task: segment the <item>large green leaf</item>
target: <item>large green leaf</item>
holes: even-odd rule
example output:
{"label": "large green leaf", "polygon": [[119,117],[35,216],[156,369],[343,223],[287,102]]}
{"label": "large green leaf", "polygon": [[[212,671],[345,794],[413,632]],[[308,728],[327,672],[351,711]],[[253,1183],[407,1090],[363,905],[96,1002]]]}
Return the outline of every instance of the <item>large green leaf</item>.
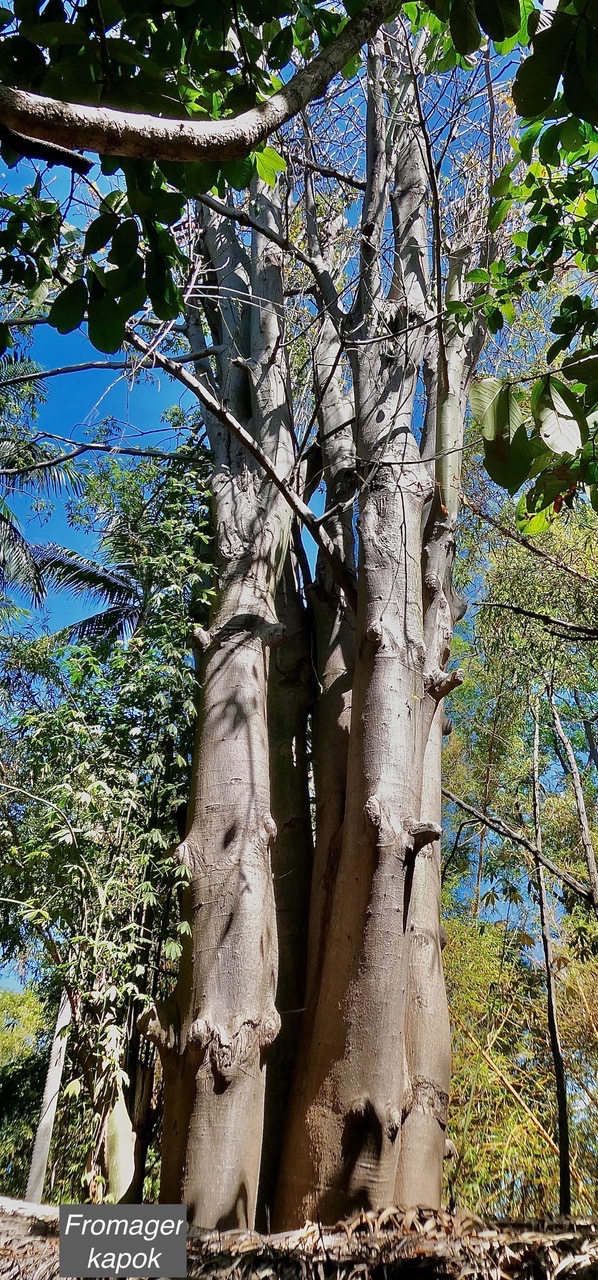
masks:
{"label": "large green leaf", "polygon": [[553,377],[549,377],[536,384],[532,393],[531,408],[542,440],[556,454],[576,454],[582,445],[582,430],[580,424],[580,416],[575,399],[563,383]]}
{"label": "large green leaf", "polygon": [[522,116],[531,117],[541,114],[550,106],[555,97],[559,80],[564,70],[574,31],[568,15],[556,14],[548,30],[543,30],[534,38],[532,54],[522,63],[517,73],[513,87],[513,100],[518,111]]}
{"label": "large green leaf", "polygon": [[84,281],[80,279],[68,285],[58,296],[53,303],[49,313],[49,323],[61,333],[66,334],[76,329],[83,321],[88,301],[87,289]]}
{"label": "large green leaf", "polygon": [[88,334],[93,346],[100,351],[109,354],[116,352],[123,344],[125,337],[125,319],[121,310],[112,297],[106,295],[100,299],[90,299],[88,322]]}
{"label": "large green leaf", "polygon": [[499,42],[518,33],[521,21],[521,17],[519,0],[475,0],[475,13],[482,28],[493,40]]}
{"label": "large green leaf", "polygon": [[528,477],[537,452],[537,443],[528,437],[515,389],[510,385],[493,378],[486,378],[474,382],[470,392],[470,401],[473,413],[481,427],[484,446],[484,462],[489,475],[495,482],[514,494]]}
{"label": "large green leaf", "polygon": [[450,32],[456,48],[461,55],[467,55],[478,49],[481,41],[481,31],[476,15],[476,9],[474,0],[453,0],[450,12]]}

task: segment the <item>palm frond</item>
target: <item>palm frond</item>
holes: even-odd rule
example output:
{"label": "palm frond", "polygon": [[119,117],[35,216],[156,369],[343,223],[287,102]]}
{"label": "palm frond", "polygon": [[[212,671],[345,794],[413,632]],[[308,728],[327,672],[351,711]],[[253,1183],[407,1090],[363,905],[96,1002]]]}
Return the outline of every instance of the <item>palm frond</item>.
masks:
{"label": "palm frond", "polygon": [[141,608],[140,604],[123,607],[118,605],[111,606],[72,625],[59,634],[67,634],[70,641],[105,642],[113,642],[126,639],[132,635],[139,623]]}
{"label": "palm frond", "polygon": [[25,486],[39,488],[55,493],[66,487],[79,490],[83,480],[74,462],[64,456],[64,452],[47,442],[8,436],[0,438],[0,479],[8,489],[20,489]]}
{"label": "palm frond", "polygon": [[37,604],[42,602],[46,594],[42,571],[32,548],[18,528],[17,522],[3,502],[0,505],[0,573],[4,582],[21,588]]}
{"label": "palm frond", "polygon": [[[0,414],[16,415],[22,407],[24,399],[30,401],[34,398],[41,402],[45,401],[47,393],[43,380],[39,376],[42,371],[40,365],[25,356],[6,353],[0,357]],[[4,382],[16,378],[25,378],[31,376],[32,382],[22,382],[14,386],[3,386]]]}
{"label": "palm frond", "polygon": [[90,594],[104,601],[111,607],[123,610],[139,608],[137,587],[131,578],[115,569],[110,569],[73,551],[54,544],[34,547],[35,560],[46,582],[75,596]]}

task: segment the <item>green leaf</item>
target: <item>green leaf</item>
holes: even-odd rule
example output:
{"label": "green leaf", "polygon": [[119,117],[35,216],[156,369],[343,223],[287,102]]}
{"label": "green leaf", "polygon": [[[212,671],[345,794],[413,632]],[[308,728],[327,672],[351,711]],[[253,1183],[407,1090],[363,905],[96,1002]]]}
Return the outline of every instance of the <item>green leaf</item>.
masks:
{"label": "green leaf", "polygon": [[551,451],[557,454],[565,453],[573,455],[582,447],[582,436],[580,426],[580,414],[576,401],[569,389],[552,376],[535,384],[531,399],[532,413],[537,424],[540,436]]}
{"label": "green leaf", "polygon": [[530,162],[533,151],[534,145],[544,126],[544,121],[540,120],[535,122],[526,129],[521,136],[519,142],[519,150],[521,157],[526,163]]}
{"label": "green leaf", "polygon": [[356,76],[361,66],[362,60],[361,53],[357,52],[343,67],[340,72],[344,80],[351,80]]}
{"label": "green leaf", "polygon": [[128,218],[118,224],[112,238],[112,245],[108,257],[109,261],[119,266],[126,266],[135,258],[139,242],[139,230],[135,218]]}
{"label": "green leaf", "polygon": [[466,278],[466,282],[471,283],[488,283],[491,279],[490,273],[486,269],[476,268],[467,273]]}
{"label": "green leaf", "polygon": [[289,25],[279,31],[272,41],[267,52],[266,59],[268,66],[274,69],[280,69],[287,65],[290,59],[293,49],[293,27]]}
{"label": "green leaf", "polygon": [[95,348],[104,353],[111,354],[117,351],[123,344],[125,337],[125,319],[120,308],[111,296],[106,295],[98,300],[90,300],[88,320],[88,337]]}
{"label": "green leaf", "polygon": [[580,21],[576,34],[575,44],[570,48],[564,72],[563,90],[566,103],[573,114],[598,127],[598,69],[596,63],[598,59],[598,31],[588,22]]}
{"label": "green leaf", "polygon": [[512,198],[506,197],[493,203],[489,213],[488,224],[489,230],[493,232],[497,230],[510,212],[512,204]]}
{"label": "green leaf", "polygon": [[579,348],[563,361],[562,372],[567,378],[587,384],[598,379],[598,348]]}
{"label": "green leaf", "polygon": [[525,535],[530,537],[537,536],[549,528],[555,517],[554,501],[542,506],[543,498],[541,494],[534,495],[534,489],[528,493],[521,496],[516,508],[516,522],[518,530]]}
{"label": "green leaf", "polygon": [[81,1079],[74,1079],[69,1081],[64,1088],[63,1093],[65,1097],[71,1097],[76,1098],[81,1094],[82,1083]]}
{"label": "green leaf", "polygon": [[522,414],[514,388],[492,377],[475,381],[470,392],[470,401],[473,413],[481,428],[484,442],[484,463],[490,477],[513,495],[527,478],[536,453],[534,442],[530,440],[522,420]]}
{"label": "green leaf", "polygon": [[479,48],[481,41],[481,33],[476,14],[474,0],[452,0],[449,23],[451,36],[457,51],[463,55],[472,53]]}
{"label": "green leaf", "polygon": [[271,147],[266,147],[261,151],[257,151],[254,156],[257,172],[261,180],[271,187],[275,186],[278,173],[286,171],[286,161]]}
{"label": "green leaf", "polygon": [[68,285],[55,300],[50,309],[48,321],[60,334],[66,334],[76,329],[83,321],[88,302],[88,292],[84,281],[80,279]]}
{"label": "green leaf", "polygon": [[165,320],[175,319],[179,314],[181,307],[181,300],[170,271],[160,255],[152,251],[147,255],[145,274],[147,289],[153,308],[158,318]]}
{"label": "green leaf", "polygon": [[492,40],[500,42],[511,36],[516,35],[520,27],[521,19],[519,0],[475,0],[475,12],[482,29],[489,35]]}
{"label": "green leaf", "polygon": [[518,112],[523,116],[531,117],[542,114],[551,104],[555,98],[558,82],[563,72],[569,46],[570,34],[568,39],[561,23],[557,23],[555,14],[552,25],[548,30],[540,33],[533,41],[533,53],[523,62],[518,71],[513,86],[513,99]]}
{"label": "green leaf", "polygon": [[591,485],[588,490],[591,505],[594,511],[598,512],[598,485]]}
{"label": "green leaf", "polygon": [[254,171],[254,165],[251,158],[246,158],[238,160],[229,161],[222,165],[222,173],[225,181],[235,189],[240,191],[246,189],[250,184]]}
{"label": "green leaf", "polygon": [[99,215],[88,227],[85,236],[84,249],[85,255],[91,255],[105,246],[112,237],[118,226],[118,219],[113,212]]}

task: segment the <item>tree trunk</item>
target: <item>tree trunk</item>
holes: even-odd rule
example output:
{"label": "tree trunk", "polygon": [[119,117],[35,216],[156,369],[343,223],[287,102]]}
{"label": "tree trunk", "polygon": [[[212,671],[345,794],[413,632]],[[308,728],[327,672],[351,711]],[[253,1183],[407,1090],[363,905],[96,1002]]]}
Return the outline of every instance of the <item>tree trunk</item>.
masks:
{"label": "tree trunk", "polygon": [[289,553],[277,595],[277,613],[286,633],[280,645],[272,650],[268,694],[268,720],[271,778],[271,809],[277,832],[272,851],[272,863],[278,936],[279,964],[276,1003],[282,1027],[269,1053],[259,1194],[258,1227],[269,1231],[272,1217],[289,1093],[301,1027],[305,997],[308,914],[313,855],[308,769],[307,725],[313,695],[312,641],[310,622],[298,590],[293,561]]}
{"label": "tree trunk", "polygon": [[[559,1213],[565,1217],[571,1214],[571,1167],[566,1073],[559,1033],[552,940],[548,915],[544,870],[537,855],[535,859],[538,885],[540,918],[547,987],[547,1011],[550,1041],[554,1068],[558,1118],[559,1178]],[[533,799],[535,840],[536,848],[541,852],[542,842],[539,778],[539,744],[540,728],[536,712],[534,719],[533,776]]]}
{"label": "tree trunk", "polygon": [[43,1198],[43,1190],[65,1058],[68,1030],[72,1017],[71,1003],[65,990],[62,990],[61,998],[52,1043],[48,1068],[42,1101],[41,1113],[37,1128],[26,1192],[26,1200],[31,1203],[41,1203]]}
{"label": "tree trunk", "polygon": [[[270,644],[282,637],[275,609],[276,593],[290,538],[290,508],[245,450],[208,414],[203,414],[215,458],[213,485],[220,589],[209,632],[195,632],[203,653],[202,691],[195,750],[189,831],[177,854],[189,877],[182,905],[183,949],[174,996],[145,1020],[145,1028],[161,1052],[164,1076],[164,1142],[160,1200],[187,1204],[191,1220],[207,1228],[254,1225],[263,1127],[266,1051],[281,1026],[275,1003],[278,965],[275,905],[270,857],[277,830],[271,811],[267,699]],[[204,309],[221,348],[218,366],[220,396],[246,425],[282,475],[291,471],[293,460],[286,361],[278,356],[283,296],[281,252],[265,236],[253,232],[250,285],[257,302],[250,307],[245,251],[228,223],[211,215],[204,220],[202,247],[209,275],[220,291],[219,302],[206,302]],[[279,212],[275,196],[259,184],[253,192],[265,225],[279,229]],[[192,311],[189,328],[193,343],[201,343],[204,334]]]}

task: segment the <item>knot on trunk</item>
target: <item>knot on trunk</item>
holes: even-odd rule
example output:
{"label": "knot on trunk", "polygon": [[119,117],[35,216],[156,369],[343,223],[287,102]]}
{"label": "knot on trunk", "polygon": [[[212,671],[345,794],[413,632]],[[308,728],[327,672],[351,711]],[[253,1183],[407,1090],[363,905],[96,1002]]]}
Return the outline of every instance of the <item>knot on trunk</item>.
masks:
{"label": "knot on trunk", "polygon": [[401,1126],[401,1113],[399,1108],[389,1103],[387,1108],[386,1125],[386,1132],[390,1141],[394,1143],[399,1134]]}
{"label": "knot on trunk", "polygon": [[424,686],[426,691],[436,702],[440,701],[454,689],[462,684],[465,678],[465,673],[461,668],[445,671],[440,668],[436,668],[424,675]]}
{"label": "knot on trunk", "polygon": [[263,828],[267,841],[274,841],[278,835],[277,825],[272,815],[268,813],[263,816],[262,822]]}
{"label": "knot on trunk", "polygon": [[377,796],[373,795],[368,798],[364,807],[364,812],[366,819],[372,826],[378,830],[381,828],[383,819],[381,804]]}
{"label": "knot on trunk", "polygon": [[271,623],[264,623],[261,632],[261,640],[264,648],[279,648],[288,638],[288,631],[284,624],[277,622]]}
{"label": "knot on trunk", "polygon": [[366,629],[364,640],[376,653],[382,646],[384,638],[384,632],[381,620],[376,620]]}
{"label": "knot on trunk", "polygon": [[449,1095],[432,1081],[419,1077],[412,1082],[408,1111],[417,1111],[424,1114],[432,1115],[443,1128],[447,1126],[448,1116]]}
{"label": "knot on trunk", "polygon": [[280,1016],[272,1005],[261,1019],[246,1019],[232,1034],[221,1025],[213,1024],[205,1017],[197,1017],[192,1024],[187,1035],[187,1047],[200,1055],[200,1063],[207,1061],[215,1077],[225,1084],[229,1084],[240,1070],[273,1042],[280,1029]]}
{"label": "knot on trunk", "polygon": [[427,846],[432,844],[440,838],[442,834],[442,827],[436,822],[414,822],[407,824],[406,831],[409,838],[409,847],[415,855]]}
{"label": "knot on trunk", "polygon": [[199,626],[194,626],[191,630],[191,640],[193,645],[203,651],[207,650],[207,649],[212,642],[213,637],[211,632]]}
{"label": "knot on trunk", "polygon": [[186,867],[191,871],[194,867],[194,857],[190,846],[186,841],[182,841],[176,848],[173,855],[175,860],[181,865]]}

